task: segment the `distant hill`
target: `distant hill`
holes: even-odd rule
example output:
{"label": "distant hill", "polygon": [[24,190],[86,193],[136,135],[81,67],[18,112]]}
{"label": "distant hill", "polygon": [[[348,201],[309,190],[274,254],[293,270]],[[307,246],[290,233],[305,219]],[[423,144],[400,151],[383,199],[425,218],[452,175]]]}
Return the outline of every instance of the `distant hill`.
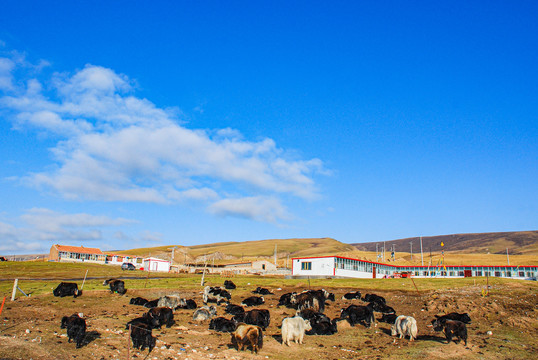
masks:
{"label": "distant hill", "polygon": [[343,253],[357,250],[352,245],[343,243],[331,238],[304,238],[300,239],[275,239],[251,241],[239,242],[228,242],[189,246],[172,245],[149,248],[143,248],[115,252],[130,255],[155,256],[170,259],[172,248],[177,247],[174,251],[174,260],[180,263],[189,262],[204,261],[206,257],[217,262],[229,262],[233,260],[249,260],[259,258],[266,258],[271,259],[274,254],[276,244],[277,255],[280,259],[284,258],[331,255],[338,253]]}
{"label": "distant hill", "polygon": [[[538,231],[521,231],[519,232],[474,233],[470,234],[460,234],[433,236],[426,236],[422,237],[422,246],[425,253],[430,251],[437,252],[443,251],[448,252],[482,253],[501,254],[505,253],[508,247],[510,255],[525,255],[538,254]],[[386,251],[389,251],[392,245],[395,245],[397,251],[410,252],[410,242],[413,242],[413,253],[420,253],[420,237],[409,238],[385,241]],[[358,250],[363,251],[376,251],[376,243],[381,250],[384,242],[380,242],[358,243],[351,244]],[[440,245],[444,242],[444,248]]]}

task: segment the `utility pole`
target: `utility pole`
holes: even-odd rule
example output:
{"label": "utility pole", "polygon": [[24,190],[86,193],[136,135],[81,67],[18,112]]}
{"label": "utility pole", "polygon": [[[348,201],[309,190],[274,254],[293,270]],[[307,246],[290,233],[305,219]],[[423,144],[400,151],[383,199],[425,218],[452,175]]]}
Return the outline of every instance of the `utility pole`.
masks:
{"label": "utility pole", "polygon": [[376,243],[376,261],[379,261],[379,256],[378,247],[378,243]]}
{"label": "utility pole", "polygon": [[412,247],[413,243],[411,241],[410,244],[410,248],[411,258],[411,262],[413,259],[413,254]]}
{"label": "utility pole", "polygon": [[385,250],[386,244],[384,240],[383,249],[383,262],[385,262]]}
{"label": "utility pole", "polygon": [[506,248],[507,260],[508,266],[510,266],[509,257],[508,248]]}
{"label": "utility pole", "polygon": [[424,266],[423,255],[422,239],[422,236],[420,236],[420,240],[421,254],[421,258],[422,266]]}

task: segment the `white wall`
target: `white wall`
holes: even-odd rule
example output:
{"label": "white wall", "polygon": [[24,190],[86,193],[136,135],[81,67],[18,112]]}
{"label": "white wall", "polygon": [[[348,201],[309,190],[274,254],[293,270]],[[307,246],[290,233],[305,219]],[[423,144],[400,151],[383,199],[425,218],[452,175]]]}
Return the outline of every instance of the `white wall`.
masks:
{"label": "white wall", "polygon": [[[292,275],[313,276],[334,276],[334,257],[328,257],[326,258],[320,258],[298,259],[293,259],[293,266]],[[302,270],[302,263],[311,261],[312,265],[311,270]]]}
{"label": "white wall", "polygon": [[145,259],[144,262],[144,270],[149,271],[153,271],[168,272],[170,269],[170,262],[166,261],[161,261],[153,259]]}
{"label": "white wall", "polygon": [[354,270],[336,269],[335,276],[347,277],[358,278],[373,278],[373,273],[369,272],[358,271]]}

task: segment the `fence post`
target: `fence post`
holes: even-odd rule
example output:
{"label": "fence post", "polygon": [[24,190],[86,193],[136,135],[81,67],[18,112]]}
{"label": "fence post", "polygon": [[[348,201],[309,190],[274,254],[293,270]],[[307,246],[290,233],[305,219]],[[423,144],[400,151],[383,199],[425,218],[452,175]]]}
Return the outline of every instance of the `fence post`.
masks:
{"label": "fence post", "polygon": [[4,297],[2,303],[1,307],[0,308],[0,315],[1,315],[4,305],[6,298],[7,297]]}
{"label": "fence post", "polygon": [[11,299],[11,301],[14,301],[15,300],[16,292],[18,285],[18,279],[15,279],[14,283],[13,288]]}
{"label": "fence post", "polygon": [[131,334],[131,330],[132,332],[131,328],[132,324],[129,324],[129,333],[128,337],[127,352],[127,360],[130,360],[130,348]]}
{"label": "fence post", "polygon": [[416,290],[418,295],[420,296],[420,293],[417,286],[416,285],[413,278],[411,276],[410,279],[411,279],[414,286]]}
{"label": "fence post", "polygon": [[85,283],[86,278],[87,276],[88,270],[87,268],[86,272],[83,282],[81,286],[81,290],[82,290]]}

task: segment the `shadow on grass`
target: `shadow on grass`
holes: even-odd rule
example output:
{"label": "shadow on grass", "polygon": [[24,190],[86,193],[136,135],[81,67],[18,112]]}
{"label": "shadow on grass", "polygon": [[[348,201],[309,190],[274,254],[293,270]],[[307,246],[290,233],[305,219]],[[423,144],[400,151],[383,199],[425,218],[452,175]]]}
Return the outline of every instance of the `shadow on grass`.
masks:
{"label": "shadow on grass", "polygon": [[91,332],[87,332],[84,341],[84,346],[89,344],[93,341],[100,338],[101,336],[101,334],[99,332],[95,331],[89,331]]}
{"label": "shadow on grass", "polygon": [[282,336],[278,334],[277,334],[270,336],[280,344],[283,344]]}
{"label": "shadow on grass", "polygon": [[[441,343],[446,343],[446,341],[445,337],[432,335],[418,335],[415,340],[418,341],[433,341]],[[396,336],[392,336],[392,333],[390,328],[383,328],[379,327],[378,329],[382,331],[383,333],[396,339],[399,338]]]}
{"label": "shadow on grass", "polygon": [[390,328],[384,328],[378,327],[378,329],[382,331],[384,333],[390,336],[391,336],[391,332]]}
{"label": "shadow on grass", "polygon": [[434,341],[442,343],[446,343],[446,341],[445,337],[443,337],[432,335],[420,335],[415,339],[418,341]]}

